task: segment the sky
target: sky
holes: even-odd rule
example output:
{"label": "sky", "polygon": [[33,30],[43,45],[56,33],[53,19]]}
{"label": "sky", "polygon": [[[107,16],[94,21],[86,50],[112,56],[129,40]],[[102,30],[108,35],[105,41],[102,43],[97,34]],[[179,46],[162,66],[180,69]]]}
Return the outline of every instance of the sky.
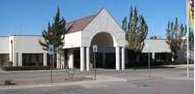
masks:
{"label": "sky", "polygon": [[149,27],[149,32],[148,37],[156,35],[156,36],[160,36],[161,38],[165,38],[166,34],[166,30],[168,21],[174,21],[177,16],[178,18],[180,23],[185,23],[186,15],[185,0],[0,0],[0,36],[19,35],[40,35],[43,30],[47,28],[47,26],[48,22],[52,22],[54,16],[58,6],[60,9],[61,15],[63,16],[65,20],[70,21],[86,16],[95,14],[102,8],[106,8],[117,21],[120,25],[125,16],[128,16],[130,8],[131,7],[137,7],[139,13],[143,15]]}

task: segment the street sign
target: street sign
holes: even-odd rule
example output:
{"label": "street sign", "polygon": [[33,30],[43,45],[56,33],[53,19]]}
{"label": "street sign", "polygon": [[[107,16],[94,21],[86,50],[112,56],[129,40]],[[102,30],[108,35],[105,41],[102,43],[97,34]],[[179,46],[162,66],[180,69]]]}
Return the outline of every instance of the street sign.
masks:
{"label": "street sign", "polygon": [[93,49],[94,59],[94,80],[96,80],[96,52],[98,52],[98,48],[97,45],[93,45]]}
{"label": "street sign", "polygon": [[53,55],[54,53],[54,45],[50,44],[48,46],[48,53],[49,55]]}
{"label": "street sign", "polygon": [[51,62],[50,68],[51,72],[50,73],[50,80],[52,84],[53,80],[53,76],[52,72],[53,68],[54,64],[53,66],[54,62],[54,60],[52,63],[52,57],[51,57],[53,54],[53,61],[54,59],[54,45],[50,44],[48,46],[48,54],[49,54],[51,58],[50,59],[50,64]]}
{"label": "street sign", "polygon": [[98,52],[98,49],[97,45],[93,45],[93,52]]}

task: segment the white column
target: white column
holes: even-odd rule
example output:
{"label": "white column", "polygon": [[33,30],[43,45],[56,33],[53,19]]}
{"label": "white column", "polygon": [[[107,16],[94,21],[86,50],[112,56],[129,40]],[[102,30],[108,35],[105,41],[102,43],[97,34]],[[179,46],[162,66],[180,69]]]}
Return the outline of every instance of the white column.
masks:
{"label": "white column", "polygon": [[117,71],[120,70],[120,51],[119,53],[120,49],[119,47],[115,47],[115,55],[116,61],[115,66]]}
{"label": "white column", "polygon": [[80,71],[84,71],[84,66],[85,66],[84,62],[85,58],[84,60],[85,56],[84,51],[84,47],[81,47],[80,50]]}
{"label": "white column", "polygon": [[64,52],[61,56],[61,68],[64,69],[65,63],[65,56]]}
{"label": "white column", "polygon": [[13,37],[9,37],[9,61],[12,62],[12,66],[16,66],[16,64],[14,64],[14,59],[13,61],[14,56],[13,58],[14,54],[13,56],[14,52],[14,51],[13,47],[14,49],[13,45],[14,47],[13,43]]}
{"label": "white column", "polygon": [[155,52],[152,52],[152,58],[154,61],[155,57]]}
{"label": "white column", "polygon": [[11,51],[13,50],[9,51],[9,61],[13,63],[13,51]]}
{"label": "white column", "polygon": [[18,66],[22,66],[22,53],[18,53]]}
{"label": "white column", "polygon": [[88,50],[90,50],[88,46],[86,49],[86,70],[89,71],[90,69],[90,51]]}
{"label": "white column", "polygon": [[16,57],[18,57],[16,55],[18,54],[14,53],[12,55],[12,64],[13,66],[17,66],[17,61]]}
{"label": "white column", "polygon": [[73,50],[69,50],[68,55],[69,60],[68,61],[68,67],[71,69],[75,68],[74,67],[74,54]]}
{"label": "white column", "polygon": [[122,62],[121,67],[122,65],[122,70],[126,69],[125,68],[125,49],[126,48],[122,47],[122,60],[121,64]]}
{"label": "white column", "polygon": [[57,59],[56,57],[57,61],[57,68],[60,69],[61,63],[60,57],[60,53],[57,52]]}
{"label": "white column", "polygon": [[57,68],[62,69],[64,68],[64,58],[65,58],[63,53],[59,52],[57,54]]}
{"label": "white column", "polygon": [[47,66],[47,53],[43,53],[43,66]]}

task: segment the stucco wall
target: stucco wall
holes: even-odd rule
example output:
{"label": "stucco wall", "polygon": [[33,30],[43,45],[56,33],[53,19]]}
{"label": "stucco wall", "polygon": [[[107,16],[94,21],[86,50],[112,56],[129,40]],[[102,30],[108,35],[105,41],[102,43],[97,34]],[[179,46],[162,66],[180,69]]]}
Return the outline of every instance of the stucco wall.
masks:
{"label": "stucco wall", "polygon": [[42,53],[46,52],[41,48],[43,47],[39,44],[39,40],[43,39],[42,38],[41,36],[14,36],[13,40],[14,40],[13,44],[14,42],[14,52],[27,53]]}
{"label": "stucco wall", "polygon": [[125,39],[125,32],[120,28],[119,24],[117,24],[113,17],[109,14],[107,10],[104,9],[100,11],[96,16],[87,26],[83,31],[78,31],[73,33],[69,33],[65,35],[65,40],[64,38],[65,43],[64,48],[74,48],[84,46],[82,47],[87,47],[91,46],[91,42],[95,35],[101,32],[105,32],[110,34],[112,37],[114,42],[114,46],[125,46],[127,43]]}
{"label": "stucco wall", "polygon": [[169,46],[166,41],[167,40],[161,39],[151,39],[149,40],[145,40],[144,42],[145,44],[142,52],[147,53],[147,52],[162,53],[166,52],[170,53],[171,51]]}
{"label": "stucco wall", "polygon": [[0,37],[0,51],[1,55],[3,53],[9,53],[9,37]]}
{"label": "stucco wall", "polygon": [[81,45],[81,31],[77,31],[79,32],[69,33],[65,35],[65,39],[64,40],[65,42],[64,45],[65,43],[64,48],[71,48],[80,47]]}
{"label": "stucco wall", "polygon": [[93,21],[83,30],[82,35],[82,46],[90,46],[91,41],[96,34],[102,32],[106,32],[110,34],[113,38],[114,44],[114,46],[125,46],[126,44],[125,37],[125,33],[116,22],[112,16],[104,9],[93,19]]}

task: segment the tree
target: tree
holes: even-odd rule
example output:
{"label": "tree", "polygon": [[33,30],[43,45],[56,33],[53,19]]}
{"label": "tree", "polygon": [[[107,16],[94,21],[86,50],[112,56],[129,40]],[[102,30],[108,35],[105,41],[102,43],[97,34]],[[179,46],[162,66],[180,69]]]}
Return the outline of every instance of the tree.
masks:
{"label": "tree", "polygon": [[138,51],[142,51],[144,44],[144,40],[145,40],[148,33],[148,27],[144,18],[143,15],[139,15],[137,9],[135,8],[133,9],[132,7],[130,13],[129,17],[129,21],[127,21],[127,17],[126,16],[122,22],[122,27],[123,29],[126,33],[126,39],[128,42],[128,48],[131,50]]}
{"label": "tree", "polygon": [[125,17],[122,22],[122,28],[126,33],[128,30],[128,26],[127,17]]}
{"label": "tree", "polygon": [[52,24],[48,23],[48,27],[47,30],[43,30],[42,34],[43,38],[43,40],[39,40],[40,45],[42,45],[44,51],[45,49],[47,52],[49,44],[55,45],[54,46],[54,53],[58,53],[57,52],[61,53],[63,45],[64,45],[64,38],[66,33],[70,30],[71,26],[67,28],[66,26],[66,22],[63,17],[60,16],[60,10],[58,7],[57,12],[53,19],[53,23]]}
{"label": "tree", "polygon": [[[125,34],[128,30],[128,24],[127,17],[125,17],[122,22],[122,28],[125,32]],[[127,41],[127,33],[125,36],[125,37]]]}
{"label": "tree", "polygon": [[148,33],[148,27],[144,18],[143,15],[140,15],[137,10],[136,8],[131,8],[129,16],[124,18],[124,20],[122,22],[122,29],[125,31],[126,35],[126,39],[128,42],[128,55],[130,59],[131,57],[131,62],[133,62],[135,68],[136,68],[136,64],[139,63],[140,63],[140,55],[142,50],[144,46],[144,40],[145,40]]}
{"label": "tree", "polygon": [[168,22],[168,27],[166,31],[167,31],[167,43],[169,44],[172,54],[174,60],[178,57],[177,55],[178,51],[182,49],[182,47],[183,49],[182,44],[184,44],[184,38],[186,34],[187,30],[187,27],[182,24],[179,24],[178,19],[177,17],[175,20],[175,22]]}

